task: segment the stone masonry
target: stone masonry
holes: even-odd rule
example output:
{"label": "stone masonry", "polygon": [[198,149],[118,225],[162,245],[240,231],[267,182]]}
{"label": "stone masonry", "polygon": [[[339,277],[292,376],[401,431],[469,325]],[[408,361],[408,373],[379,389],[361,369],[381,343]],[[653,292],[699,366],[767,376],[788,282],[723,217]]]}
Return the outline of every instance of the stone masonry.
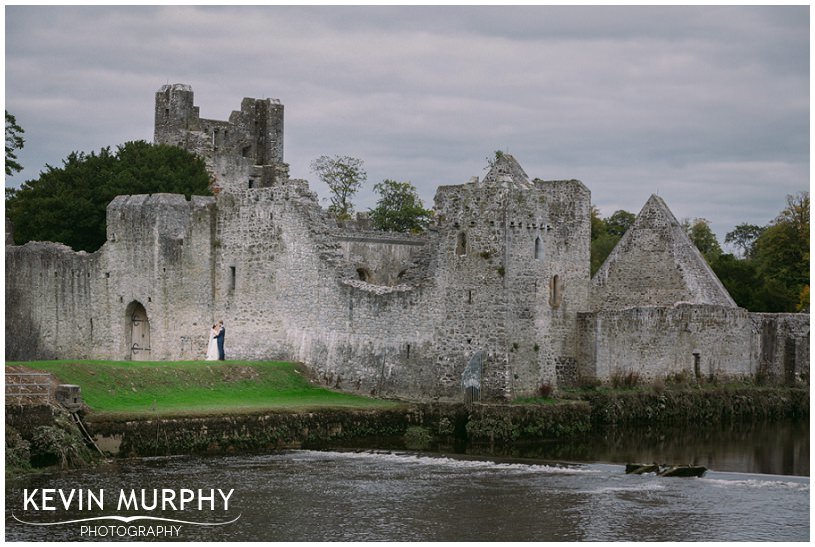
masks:
{"label": "stone masonry", "polygon": [[116,197],[107,208],[107,242],[95,253],[74,252],[60,243],[6,245],[6,358],[12,360],[62,358],[141,360],[203,359],[209,328],[218,319],[225,320],[227,359],[281,359],[301,361],[326,385],[365,394],[422,399],[462,398],[462,378],[467,364],[477,356],[479,377],[467,379],[479,398],[503,400],[536,393],[542,385],[566,385],[590,376],[603,380],[631,371],[652,379],[680,373],[721,377],[757,375],[789,380],[809,372],[808,314],[753,314],[737,308],[661,199],[654,195],[593,280],[589,277],[590,191],[579,181],[531,180],[512,155],[498,155],[485,176],[459,185],[439,187],[435,197],[433,226],[421,236],[378,232],[356,223],[340,225],[322,209],[306,181],[290,179],[283,158],[283,107],[278,100],[246,98],[227,121],[201,119],[189,85],[164,86],[156,93],[155,142],[177,145],[201,155],[212,175],[215,198],[161,194]]}

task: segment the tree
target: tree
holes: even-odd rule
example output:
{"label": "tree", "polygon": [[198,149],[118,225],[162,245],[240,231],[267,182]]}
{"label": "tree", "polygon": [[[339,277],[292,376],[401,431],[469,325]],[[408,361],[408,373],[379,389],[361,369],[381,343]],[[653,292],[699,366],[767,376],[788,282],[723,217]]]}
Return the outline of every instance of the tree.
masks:
{"label": "tree", "polygon": [[633,224],[636,219],[636,215],[630,212],[622,210],[618,210],[605,220],[606,226],[606,231],[611,235],[622,237],[629,227]]}
{"label": "tree", "polygon": [[682,225],[691,240],[704,257],[709,264],[713,264],[723,253],[716,237],[711,228],[708,220],[701,218],[697,218],[692,223],[686,219],[683,221]]}
{"label": "tree", "polygon": [[802,304],[802,297],[805,289],[809,284],[809,192],[802,192],[794,196],[787,196],[787,206],[755,241],[754,258],[759,275],[765,282],[764,303],[768,308],[761,311],[796,311]]}
{"label": "tree", "polygon": [[755,243],[758,238],[766,227],[762,227],[747,223],[743,223],[736,226],[732,231],[727,233],[725,237],[725,244],[732,244],[741,249],[743,258],[750,258],[753,252]]}
{"label": "tree", "polygon": [[744,257],[740,260],[730,254],[721,255],[711,263],[713,269],[738,305],[756,312],[786,312],[805,311],[809,309],[809,193],[802,192],[793,196],[787,196],[786,206],[768,227],[763,227],[747,224],[739,224],[725,239],[742,248]]}
{"label": "tree", "polygon": [[415,187],[409,182],[401,182],[388,179],[375,185],[374,190],[380,195],[375,208],[370,210],[370,215],[375,226],[379,229],[387,231],[404,232],[419,232],[424,230],[432,217],[432,211],[425,209]]}
{"label": "tree", "polygon": [[24,148],[24,138],[21,136],[24,131],[17,123],[15,117],[7,111],[5,111],[5,172],[7,176],[12,176],[14,173],[22,170],[22,166],[17,161],[17,157],[14,151]]}
{"label": "tree", "polygon": [[15,192],[6,198],[6,216],[14,223],[16,243],[22,244],[28,241],[52,241],[67,244],[75,250],[95,251],[106,241],[106,207],[116,195],[131,194],[174,193],[189,195],[211,195],[210,182],[203,160],[175,146],[149,144],[143,141],[135,141],[119,146],[114,154],[108,146],[97,153],[72,152],[59,169],[48,165],[38,179],[27,181]]}
{"label": "tree", "polygon": [[619,237],[604,232],[591,242],[590,251],[590,273],[592,276],[597,272],[616,246],[620,239]]}
{"label": "tree", "polygon": [[591,229],[591,240],[594,240],[606,231],[606,227],[605,222],[600,216],[600,211],[596,206],[592,205],[590,213]]}
{"label": "tree", "polygon": [[622,210],[615,211],[612,215],[605,219],[601,219],[599,210],[593,205],[591,211],[591,235],[590,258],[590,272],[592,276],[597,272],[627,230],[634,222],[636,218],[635,214]]}
{"label": "tree", "polygon": [[350,200],[358,191],[367,179],[367,174],[363,167],[363,161],[357,158],[336,155],[332,158],[324,155],[311,162],[311,169],[329,188],[332,194],[330,198],[331,204],[327,210],[341,220],[346,220],[350,218],[353,211],[353,205]]}
{"label": "tree", "polygon": [[739,259],[732,254],[723,254],[711,264],[713,270],[738,306],[754,311],[759,310],[760,302],[757,296],[757,289],[762,285],[755,264],[752,260]]}

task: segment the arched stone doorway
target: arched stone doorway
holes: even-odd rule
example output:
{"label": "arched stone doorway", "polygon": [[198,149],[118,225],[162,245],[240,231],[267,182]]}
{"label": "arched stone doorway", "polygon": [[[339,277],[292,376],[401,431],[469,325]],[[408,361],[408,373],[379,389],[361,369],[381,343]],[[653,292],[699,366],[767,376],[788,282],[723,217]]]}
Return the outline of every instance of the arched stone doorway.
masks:
{"label": "arched stone doorway", "polygon": [[141,303],[134,301],[129,304],[126,310],[126,320],[125,325],[127,348],[126,360],[145,361],[150,360],[151,354],[150,331],[150,325],[145,308]]}

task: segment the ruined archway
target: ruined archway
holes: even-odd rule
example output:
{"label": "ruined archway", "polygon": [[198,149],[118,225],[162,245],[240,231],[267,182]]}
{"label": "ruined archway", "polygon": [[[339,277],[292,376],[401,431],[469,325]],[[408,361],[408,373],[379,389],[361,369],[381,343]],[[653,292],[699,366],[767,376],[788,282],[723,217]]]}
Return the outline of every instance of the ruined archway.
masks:
{"label": "ruined archway", "polygon": [[150,360],[151,354],[150,331],[150,325],[146,311],[143,305],[137,301],[133,301],[127,307],[125,313],[125,326],[126,352],[125,359],[129,360],[142,361]]}

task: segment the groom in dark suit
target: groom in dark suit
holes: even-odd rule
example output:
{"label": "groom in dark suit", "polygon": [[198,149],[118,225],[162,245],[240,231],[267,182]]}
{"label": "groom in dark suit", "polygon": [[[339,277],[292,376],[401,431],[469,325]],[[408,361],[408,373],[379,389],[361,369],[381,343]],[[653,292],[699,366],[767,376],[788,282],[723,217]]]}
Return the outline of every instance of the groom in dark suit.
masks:
{"label": "groom in dark suit", "polygon": [[221,319],[218,323],[219,328],[219,332],[216,336],[219,358],[220,361],[225,359],[224,345],[225,333],[225,328]]}

